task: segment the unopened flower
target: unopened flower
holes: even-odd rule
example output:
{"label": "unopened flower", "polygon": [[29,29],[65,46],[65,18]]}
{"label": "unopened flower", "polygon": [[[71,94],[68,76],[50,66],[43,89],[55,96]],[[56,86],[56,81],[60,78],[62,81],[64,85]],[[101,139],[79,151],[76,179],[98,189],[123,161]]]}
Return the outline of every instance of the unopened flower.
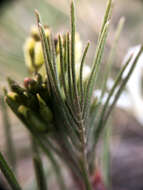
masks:
{"label": "unopened flower", "polygon": [[[31,26],[31,30],[30,37],[27,38],[25,43],[24,46],[24,50],[25,62],[28,69],[30,73],[37,72],[41,67],[44,63],[44,59],[42,49],[42,45],[40,40],[40,36],[39,33],[38,28],[37,26],[33,26],[32,28]],[[50,30],[46,25],[44,31],[45,32],[45,36],[48,38],[50,35]]]}

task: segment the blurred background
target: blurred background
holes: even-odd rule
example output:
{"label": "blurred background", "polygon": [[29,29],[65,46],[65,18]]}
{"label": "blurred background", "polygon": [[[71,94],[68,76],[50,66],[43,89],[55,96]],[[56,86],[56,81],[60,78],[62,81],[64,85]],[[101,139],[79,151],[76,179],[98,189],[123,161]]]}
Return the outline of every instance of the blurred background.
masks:
{"label": "blurred background", "polygon": [[[10,76],[21,83],[26,75],[27,77],[27,71],[24,62],[23,49],[23,45],[27,36],[29,35],[30,27],[36,23],[34,12],[35,8],[40,12],[43,22],[51,27],[54,33],[68,31],[69,25],[69,18],[70,0],[4,0],[0,2],[0,93],[1,95],[3,86],[7,86],[6,77]],[[127,111],[118,108],[114,111],[112,119],[112,127],[113,131],[110,149],[110,153],[111,172],[110,170],[112,188],[115,190],[143,190],[143,185],[142,179],[143,175],[143,171],[142,167],[143,163],[143,128],[134,115],[131,110]],[[106,58],[112,45],[113,38],[115,34],[115,30],[119,21],[122,16],[125,17],[125,24],[119,40],[116,55],[116,57],[113,68],[113,75],[118,70],[129,48],[143,43],[143,0],[115,0],[114,5],[112,19],[104,56],[103,65],[106,64]],[[93,57],[98,35],[104,14],[106,4],[107,0],[76,0],[77,28],[84,46],[88,40],[92,43],[89,51],[88,58],[89,64]],[[32,166],[32,162],[30,158],[30,144],[27,131],[25,129],[15,116],[8,110],[8,119],[12,127],[12,132],[16,153],[18,168],[18,174],[21,184],[26,186],[27,185],[32,184],[33,177]],[[6,143],[5,142],[5,135],[4,124],[2,120],[3,113],[1,110],[0,115],[0,150],[6,153],[5,150]]]}

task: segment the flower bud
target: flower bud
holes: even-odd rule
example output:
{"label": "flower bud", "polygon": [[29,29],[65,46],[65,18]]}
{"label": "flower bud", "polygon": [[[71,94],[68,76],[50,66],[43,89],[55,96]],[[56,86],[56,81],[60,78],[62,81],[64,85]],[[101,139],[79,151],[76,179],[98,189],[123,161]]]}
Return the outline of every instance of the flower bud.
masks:
{"label": "flower bud", "polygon": [[30,127],[38,132],[44,132],[48,131],[47,125],[42,121],[44,120],[41,120],[39,116],[25,106],[24,105],[20,105],[18,108],[18,113],[24,116],[25,120],[26,120],[25,122],[26,126],[27,124],[29,128],[30,125]]}
{"label": "flower bud", "polygon": [[38,27],[35,25],[31,27],[31,35],[36,41],[40,41],[39,32]]}
{"label": "flower bud", "polygon": [[46,78],[46,71],[44,63],[40,68],[38,72],[42,77],[43,80],[47,79]]}
{"label": "flower bud", "polygon": [[40,89],[38,93],[39,93],[40,97],[41,97],[47,105],[49,102],[49,94],[47,86],[47,83],[42,83],[41,89]]}
{"label": "flower bud", "polygon": [[37,81],[38,84],[41,85],[42,85],[42,80],[43,82],[42,77],[38,72],[34,77],[34,80]]}
{"label": "flower bud", "polygon": [[32,37],[28,37],[25,43],[24,47],[25,51],[32,53],[34,50],[35,45],[35,41]]}
{"label": "flower bud", "polygon": [[41,105],[40,108],[39,113],[40,111],[40,114],[45,122],[50,123],[51,123],[53,119],[53,116],[52,112],[49,107],[45,105]]}
{"label": "flower bud", "polygon": [[17,102],[18,98],[18,94],[14,92],[9,92],[7,95],[8,99],[9,98],[13,101]]}
{"label": "flower bud", "polygon": [[30,82],[34,80],[28,77],[27,76],[24,80],[24,84],[25,88],[27,88],[28,89],[30,84],[32,83]]}
{"label": "flower bud", "polygon": [[40,107],[39,110],[40,114],[45,122],[50,123],[53,119],[53,115],[51,110],[46,104],[39,94],[37,94],[37,98],[39,102]]}
{"label": "flower bud", "polygon": [[6,102],[16,115],[17,115],[17,109],[19,105],[18,101],[16,100],[19,99],[18,96],[18,94],[13,92],[9,92],[5,97],[5,100]]}
{"label": "flower bud", "polygon": [[27,77],[24,79],[24,85],[26,89],[30,92],[34,94],[35,93],[37,93],[38,87],[37,81],[34,80],[34,79]]}
{"label": "flower bud", "polygon": [[23,88],[19,86],[19,84],[15,82],[15,81],[10,78],[8,78],[8,82],[11,89],[13,91],[21,95],[23,94],[24,90]]}
{"label": "flower bud", "polygon": [[22,105],[21,104],[18,108],[18,112],[21,114],[26,118],[28,117],[28,108],[26,106]]}
{"label": "flower bud", "polygon": [[40,68],[42,66],[44,62],[44,58],[43,54],[42,45],[40,41],[38,42],[36,42],[34,52],[35,57],[34,58],[35,62],[34,60],[34,64],[36,68]]}
{"label": "flower bud", "polygon": [[27,39],[24,46],[24,52],[25,62],[27,67],[30,72],[34,72],[35,71],[34,60],[34,54],[35,42],[34,38],[30,37],[31,38],[27,38]]}
{"label": "flower bud", "polygon": [[36,92],[34,90],[33,94],[32,92],[27,92],[27,101],[25,105],[30,108],[30,109],[34,111],[38,111],[39,109],[39,102],[36,96]]}

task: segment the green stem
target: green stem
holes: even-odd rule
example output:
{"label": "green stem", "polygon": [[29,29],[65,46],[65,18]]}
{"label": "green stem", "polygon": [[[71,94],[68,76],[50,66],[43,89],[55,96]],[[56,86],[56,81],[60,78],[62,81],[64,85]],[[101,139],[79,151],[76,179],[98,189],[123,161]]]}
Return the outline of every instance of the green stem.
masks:
{"label": "green stem", "polygon": [[79,163],[81,164],[82,174],[84,182],[85,189],[88,190],[92,190],[92,186],[90,181],[89,178],[87,165],[87,161],[84,159]]}
{"label": "green stem", "polygon": [[7,180],[12,190],[22,190],[14,174],[8,165],[6,161],[0,151],[0,168]]}
{"label": "green stem", "polygon": [[47,185],[45,176],[44,172],[43,165],[40,155],[39,148],[38,150],[37,143],[35,141],[34,137],[31,137],[32,148],[33,152],[33,161],[35,172],[36,178],[38,189],[39,190],[47,190]]}
{"label": "green stem", "polygon": [[88,165],[87,158],[86,145],[85,132],[85,128],[82,118],[80,116],[80,132],[81,148],[81,152],[80,161],[82,173],[83,175],[82,174],[84,181],[84,183],[86,190],[92,190],[92,186],[90,182],[89,176]]}

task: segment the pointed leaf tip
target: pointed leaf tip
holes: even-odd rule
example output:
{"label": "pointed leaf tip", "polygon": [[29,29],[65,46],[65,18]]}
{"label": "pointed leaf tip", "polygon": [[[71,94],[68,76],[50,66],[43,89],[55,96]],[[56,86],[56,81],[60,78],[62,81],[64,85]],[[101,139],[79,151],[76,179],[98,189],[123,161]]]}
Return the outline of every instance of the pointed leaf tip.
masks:
{"label": "pointed leaf tip", "polygon": [[74,14],[74,1],[71,1],[71,14]]}
{"label": "pointed leaf tip", "polygon": [[37,23],[40,23],[40,15],[37,9],[35,9],[34,13],[35,11],[36,20],[37,18]]}

